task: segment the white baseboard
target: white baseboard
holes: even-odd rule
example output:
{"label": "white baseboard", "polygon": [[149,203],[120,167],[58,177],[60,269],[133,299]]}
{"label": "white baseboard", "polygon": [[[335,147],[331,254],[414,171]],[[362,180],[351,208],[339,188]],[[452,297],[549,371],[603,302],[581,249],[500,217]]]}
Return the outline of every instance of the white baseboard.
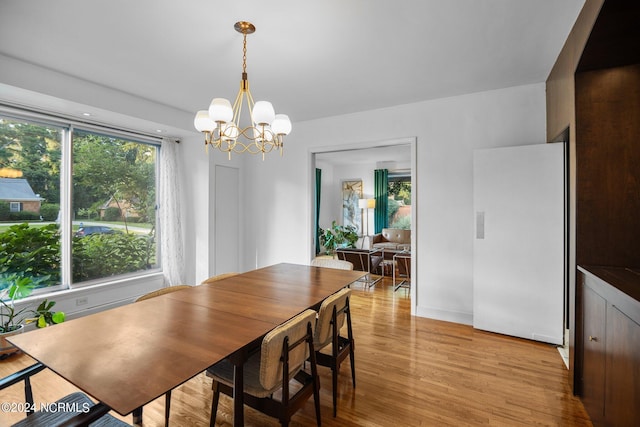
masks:
{"label": "white baseboard", "polygon": [[468,312],[461,312],[430,307],[418,306],[416,309],[416,315],[420,317],[430,318],[432,319],[457,323],[468,325],[473,325],[473,314]]}

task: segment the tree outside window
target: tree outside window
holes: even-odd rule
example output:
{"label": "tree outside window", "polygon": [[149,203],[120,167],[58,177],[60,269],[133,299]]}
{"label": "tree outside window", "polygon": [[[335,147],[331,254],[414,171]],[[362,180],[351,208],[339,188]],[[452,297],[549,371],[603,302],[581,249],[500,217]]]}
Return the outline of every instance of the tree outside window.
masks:
{"label": "tree outside window", "polygon": [[[31,277],[41,287],[65,287],[71,284],[61,284],[62,277],[71,277],[72,283],[108,280],[115,276],[142,272],[158,266],[156,236],[156,184],[158,145],[117,136],[50,124],[44,124],[0,116],[0,290],[3,286],[2,278],[14,274]],[[71,239],[72,257],[68,260],[62,260],[61,248],[63,239]],[[64,163],[73,173],[68,188],[61,187],[61,175]],[[60,205],[72,199],[70,218],[60,218]],[[61,223],[70,221],[72,234],[64,237],[61,232]],[[66,134],[70,135],[71,150],[62,150]],[[62,152],[72,152],[72,159],[62,159]],[[66,267],[71,271],[67,276],[61,273]]]}
{"label": "tree outside window", "polygon": [[390,228],[407,229],[411,229],[411,177],[407,175],[390,175],[388,178],[388,223]]}

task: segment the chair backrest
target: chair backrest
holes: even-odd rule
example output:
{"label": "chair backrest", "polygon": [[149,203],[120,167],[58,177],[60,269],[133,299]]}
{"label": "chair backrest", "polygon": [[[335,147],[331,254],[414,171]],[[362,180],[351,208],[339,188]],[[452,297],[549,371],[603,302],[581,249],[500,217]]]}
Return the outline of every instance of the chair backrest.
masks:
{"label": "chair backrest", "polygon": [[368,271],[369,261],[369,250],[355,249],[340,249],[336,251],[338,259],[350,262],[353,266],[353,270],[362,271]]}
{"label": "chair backrest", "polygon": [[171,286],[159,289],[148,293],[137,298],[135,301],[136,302],[142,301],[168,293],[174,292],[191,287],[190,285],[174,285],[176,286]]}
{"label": "chair backrest", "polygon": [[400,275],[407,276],[405,277],[410,277],[411,271],[411,257],[412,256],[409,255],[405,256],[397,256],[396,259],[397,264]]}
{"label": "chair backrest", "polygon": [[381,234],[385,241],[397,243],[407,244],[411,244],[411,230],[404,229],[382,228]]}
{"label": "chair backrest", "polygon": [[270,331],[263,339],[261,349],[260,376],[260,384],[269,391],[278,385],[282,385],[284,348],[283,344],[286,338],[289,346],[288,350],[289,378],[293,377],[300,369],[309,356],[309,351],[306,340],[312,338],[316,317],[316,311],[308,309]]}
{"label": "chair backrest", "polygon": [[345,311],[348,307],[351,291],[348,287],[343,289],[326,298],[322,303],[319,310],[314,335],[314,346],[318,349],[330,343],[332,339],[332,319],[334,306],[337,314],[336,324],[337,332],[341,329],[344,324],[345,318]]}
{"label": "chair backrest", "polygon": [[329,268],[347,270],[353,270],[354,266],[351,262],[337,259],[329,258],[314,258],[311,263],[311,266]]}
{"label": "chair backrest", "polygon": [[228,277],[230,277],[240,274],[236,272],[228,272],[230,273],[225,273],[214,276],[211,277],[201,282],[201,284],[205,284],[215,282],[224,279]]}

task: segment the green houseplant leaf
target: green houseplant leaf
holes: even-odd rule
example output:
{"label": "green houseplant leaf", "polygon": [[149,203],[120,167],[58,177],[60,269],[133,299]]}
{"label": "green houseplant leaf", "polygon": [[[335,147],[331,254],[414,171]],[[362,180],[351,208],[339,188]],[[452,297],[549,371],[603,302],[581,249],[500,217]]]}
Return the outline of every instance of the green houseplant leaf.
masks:
{"label": "green houseplant leaf", "polygon": [[21,276],[15,273],[2,273],[0,276],[0,284],[4,290],[0,293],[0,333],[4,333],[13,331],[19,328],[21,324],[35,322],[38,327],[45,327],[57,323],[62,323],[65,319],[65,314],[61,312],[54,312],[51,310],[55,303],[46,299],[40,303],[35,310],[28,307],[24,307],[20,310],[16,310],[15,305],[16,300],[29,296],[32,292],[35,286],[40,282],[49,279],[49,276],[35,278],[28,276]]}
{"label": "green houseplant leaf", "polygon": [[354,247],[354,245],[357,241],[358,235],[354,226],[344,226],[337,224],[335,220],[332,223],[331,227],[324,230],[321,229],[320,242],[331,255],[339,247]]}

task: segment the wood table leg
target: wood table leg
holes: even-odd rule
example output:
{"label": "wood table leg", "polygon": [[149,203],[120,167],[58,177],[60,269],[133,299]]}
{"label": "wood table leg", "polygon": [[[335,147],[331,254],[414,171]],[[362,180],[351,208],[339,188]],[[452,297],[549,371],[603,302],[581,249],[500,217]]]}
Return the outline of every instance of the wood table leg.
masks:
{"label": "wood table leg", "polygon": [[243,354],[234,354],[229,359],[234,365],[234,385],[233,389],[234,411],[233,416],[234,426],[239,427],[244,426],[244,417],[243,378],[243,366],[245,358]]}
{"label": "wood table leg", "polygon": [[132,413],[133,419],[133,424],[136,425],[141,425],[142,423],[143,409],[143,407],[138,407],[140,408],[136,408]]}

